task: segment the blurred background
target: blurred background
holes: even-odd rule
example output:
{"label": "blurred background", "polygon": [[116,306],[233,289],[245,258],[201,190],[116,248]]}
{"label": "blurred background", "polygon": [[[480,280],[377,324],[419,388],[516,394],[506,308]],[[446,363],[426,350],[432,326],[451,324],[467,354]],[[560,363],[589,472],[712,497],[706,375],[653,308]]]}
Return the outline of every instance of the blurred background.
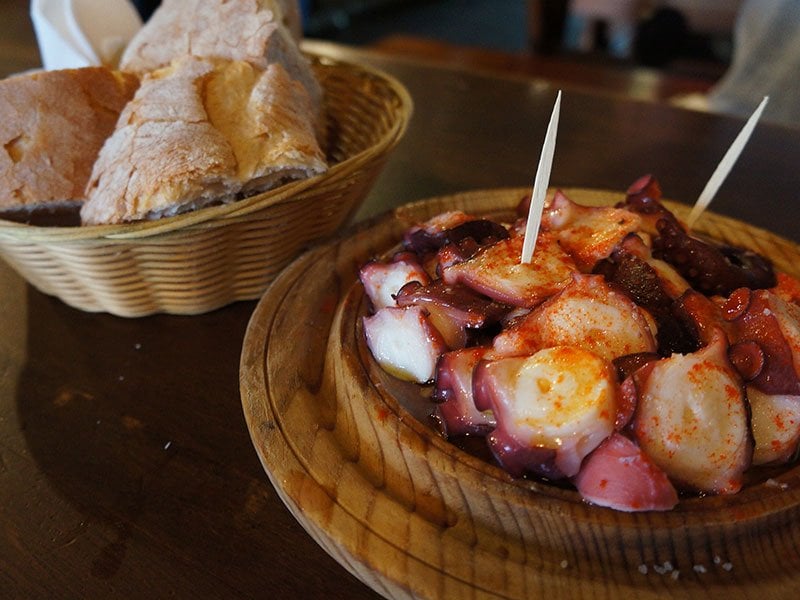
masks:
{"label": "blurred background", "polygon": [[373,44],[390,35],[403,34],[433,38],[455,44],[485,47],[514,52],[573,52],[608,55],[641,63],[662,66],[674,59],[693,58],[726,62],[730,59],[733,25],[741,2],[736,0],[303,0],[302,5],[307,34],[312,37],[335,39],[346,43]]}
{"label": "blurred background", "polygon": [[[774,95],[764,117],[792,126],[800,126],[800,12],[800,0],[299,0],[306,37],[365,47],[375,51],[440,62],[453,66],[544,78],[561,85],[587,87],[602,93],[620,94],[645,101],[667,101],[690,108],[726,112],[742,116],[750,113],[766,93]],[[33,34],[27,17],[28,1],[2,0],[4,21],[0,50],[19,70],[38,66]],[[133,0],[145,20],[158,4],[158,0]],[[34,45],[30,52],[19,48],[25,43]]]}
{"label": "blurred background", "polygon": [[307,36],[372,47],[380,51],[426,58],[472,68],[482,68],[548,79],[560,84],[593,88],[597,92],[621,94],[645,101],[667,101],[690,109],[709,110],[746,118],[767,94],[771,97],[763,118],[789,127],[800,127],[800,0],[301,0]]}

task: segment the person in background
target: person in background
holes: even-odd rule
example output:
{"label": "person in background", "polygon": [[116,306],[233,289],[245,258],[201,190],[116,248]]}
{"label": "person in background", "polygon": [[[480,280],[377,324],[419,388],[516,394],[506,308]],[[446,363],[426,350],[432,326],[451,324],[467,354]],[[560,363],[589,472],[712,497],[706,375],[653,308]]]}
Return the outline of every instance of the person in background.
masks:
{"label": "person in background", "polygon": [[746,0],[741,7],[734,30],[734,47],[731,65],[722,78],[700,103],[709,110],[745,116],[749,116],[765,96],[771,97],[762,116],[766,120],[800,128],[800,0]]}
{"label": "person in background", "polygon": [[629,58],[639,9],[639,0],[571,0],[568,5],[569,9],[566,16],[564,39],[565,48],[588,53],[597,46],[596,27],[599,22],[606,26],[607,52],[612,56],[618,58]]}

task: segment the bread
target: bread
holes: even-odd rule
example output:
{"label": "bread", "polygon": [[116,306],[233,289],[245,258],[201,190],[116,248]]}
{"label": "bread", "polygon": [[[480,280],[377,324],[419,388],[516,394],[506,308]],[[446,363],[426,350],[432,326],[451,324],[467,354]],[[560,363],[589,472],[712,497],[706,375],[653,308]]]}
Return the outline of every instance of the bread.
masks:
{"label": "bread", "polygon": [[327,168],[324,154],[315,137],[311,101],[304,87],[290,76],[280,63],[272,63],[263,72],[242,60],[219,66],[206,85],[205,105],[211,121],[225,136],[232,148],[237,162],[236,177],[243,184],[241,192],[247,195],[270,189],[289,180],[302,179],[324,172]]}
{"label": "bread", "polygon": [[33,211],[80,205],[84,198],[84,191],[100,148],[113,131],[120,111],[133,95],[138,85],[137,76],[112,71],[104,67],[88,68],[38,72],[10,77],[0,82],[0,207],[4,217],[14,213],[18,216]]}
{"label": "bread", "polygon": [[324,155],[316,141],[309,97],[304,87],[292,79],[280,64],[271,64],[263,71],[246,62],[186,56],[163,68],[144,76],[135,97],[122,112],[117,128],[101,150],[87,187],[87,200],[80,213],[84,224],[115,223],[171,215],[219,202],[231,202],[242,195],[265,190],[291,179],[316,175],[327,170]]}
{"label": "bread", "polygon": [[279,20],[287,29],[298,42],[302,39],[303,31],[300,3],[298,0],[258,0],[259,6],[263,9],[273,10],[276,14],[276,20]]}
{"label": "bread", "polygon": [[300,23],[297,0],[164,0],[146,24],[130,42],[121,58],[120,69],[141,74],[169,65],[174,59],[187,56],[247,61],[264,70],[269,64],[280,63],[291,77],[301,82],[310,96],[315,113],[320,111],[322,93],[308,62],[299,50]]}

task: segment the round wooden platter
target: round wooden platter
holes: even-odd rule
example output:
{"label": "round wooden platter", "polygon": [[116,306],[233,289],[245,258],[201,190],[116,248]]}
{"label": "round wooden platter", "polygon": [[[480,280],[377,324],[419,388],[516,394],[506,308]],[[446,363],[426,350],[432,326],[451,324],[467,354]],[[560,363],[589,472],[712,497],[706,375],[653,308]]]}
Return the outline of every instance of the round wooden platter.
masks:
{"label": "round wooden platter", "polygon": [[[381,595],[396,598],[509,598],[578,597],[604,598],[693,597],[760,598],[796,596],[800,588],[800,467],[790,467],[752,479],[738,495],[723,497],[685,498],[671,512],[625,513],[586,504],[573,490],[528,480],[515,481],[496,466],[442,439],[420,411],[420,388],[394,380],[375,366],[361,338],[360,319],[367,307],[356,273],[363,262],[392,248],[409,225],[455,207],[482,215],[508,214],[527,191],[521,188],[471,192],[407,205],[299,258],[272,284],[254,312],[244,342],[240,374],[243,407],[254,445],[278,494],[310,535],[348,570]],[[778,268],[799,277],[800,246],[731,219],[708,213],[698,221],[697,230],[770,256]],[[568,188],[567,195],[582,204],[605,204],[621,200],[621,193]],[[686,214],[683,206],[668,203],[680,215]]]}

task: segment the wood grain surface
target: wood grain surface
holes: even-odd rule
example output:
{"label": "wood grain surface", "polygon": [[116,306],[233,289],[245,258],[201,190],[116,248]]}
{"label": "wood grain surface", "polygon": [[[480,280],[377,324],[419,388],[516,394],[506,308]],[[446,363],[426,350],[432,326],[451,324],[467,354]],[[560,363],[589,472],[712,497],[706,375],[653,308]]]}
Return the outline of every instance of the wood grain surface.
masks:
{"label": "wood grain surface", "polygon": [[[360,321],[367,307],[356,273],[361,263],[390,249],[409,225],[448,209],[459,208],[478,214],[508,213],[527,190],[505,189],[448,196],[406,206],[335,243],[314,250],[294,263],[273,285],[257,307],[245,337],[241,370],[241,395],[250,433],[267,474],[284,502],[310,535],[349,571],[384,596],[396,598],[538,597],[780,597],[800,590],[800,554],[800,469],[792,467],[755,477],[736,496],[683,499],[677,508],[667,513],[623,513],[588,505],[572,490],[532,481],[515,481],[498,468],[446,442],[419,415],[419,387],[393,380],[376,366],[362,340]],[[771,234],[714,214],[705,214],[697,226],[700,232],[768,254],[781,269],[797,276],[800,247]],[[621,199],[622,194],[567,189],[569,197],[586,204],[601,204]],[[299,352],[294,340],[303,340],[304,350]]]}

